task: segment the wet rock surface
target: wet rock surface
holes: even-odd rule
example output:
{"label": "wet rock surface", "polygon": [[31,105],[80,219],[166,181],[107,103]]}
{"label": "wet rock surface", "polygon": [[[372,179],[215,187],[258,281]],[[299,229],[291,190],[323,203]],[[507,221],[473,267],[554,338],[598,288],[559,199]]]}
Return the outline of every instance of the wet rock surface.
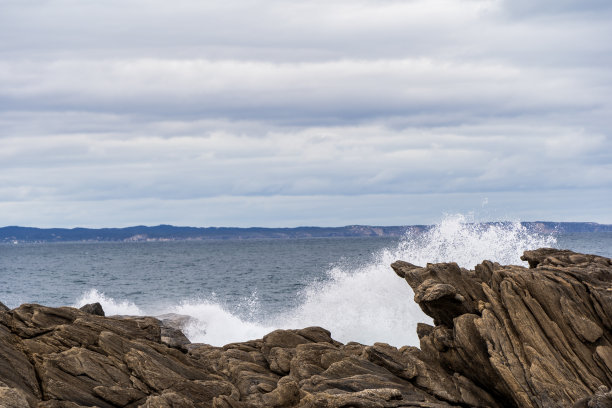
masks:
{"label": "wet rock surface", "polygon": [[382,343],[367,345],[334,341],[328,331],[320,327],[274,331],[260,339],[218,347],[189,343],[181,330],[189,319],[179,315],[152,317],[107,317],[72,308],[51,308],[27,303],[15,309],[0,308],[0,407],[76,408],[81,407],[200,407],[233,408],[272,407],[436,407],[453,406],[524,407],[612,407],[612,262],[607,258],[549,249],[525,252],[530,268],[501,265],[486,261],[470,271],[449,263],[421,267],[398,261],[391,266],[413,288],[416,302],[434,319],[435,325],[419,324],[418,332],[422,347],[395,347]]}

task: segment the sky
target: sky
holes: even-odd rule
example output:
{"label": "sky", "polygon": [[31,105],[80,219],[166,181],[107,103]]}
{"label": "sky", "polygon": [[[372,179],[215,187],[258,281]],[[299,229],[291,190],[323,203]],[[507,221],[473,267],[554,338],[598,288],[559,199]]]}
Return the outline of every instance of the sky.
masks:
{"label": "sky", "polygon": [[261,226],[265,227],[428,224],[438,222],[444,214],[472,214],[476,220],[612,221],[612,2],[601,0],[402,0],[292,0],[173,0],[0,0],[0,224],[45,227],[119,227],[132,225]]}

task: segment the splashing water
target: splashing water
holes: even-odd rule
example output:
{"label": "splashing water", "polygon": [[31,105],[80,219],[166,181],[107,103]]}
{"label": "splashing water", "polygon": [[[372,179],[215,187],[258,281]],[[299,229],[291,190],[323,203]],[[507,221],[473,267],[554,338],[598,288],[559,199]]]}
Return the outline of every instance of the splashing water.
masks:
{"label": "splashing water", "polygon": [[377,254],[375,261],[352,271],[335,268],[328,273],[330,279],[326,282],[312,283],[305,292],[305,301],[295,310],[291,311],[280,319],[282,326],[301,327],[305,325],[320,325],[331,330],[333,335],[340,341],[357,341],[368,344],[378,341],[386,342],[397,346],[406,345],[418,345],[416,326],[418,322],[432,322],[412,299],[414,295],[409,285],[398,278],[388,265],[399,259],[418,265],[440,262],[457,262],[461,267],[471,268],[486,259],[508,264],[525,264],[519,259],[524,250],[553,245],[555,241],[554,237],[534,234],[518,223],[480,224],[469,224],[463,215],[447,216],[441,223],[423,233],[408,233],[395,249],[386,249]]}
{"label": "splashing water", "polygon": [[[169,311],[193,316],[192,322],[185,328],[186,335],[193,341],[217,345],[259,338],[276,328],[301,328],[314,325],[321,326],[331,331],[334,338],[342,342],[355,341],[367,344],[386,342],[395,346],[418,345],[416,326],[418,322],[431,322],[430,318],[424,314],[413,300],[413,293],[408,284],[396,276],[390,267],[391,263],[400,259],[419,265],[440,262],[456,262],[463,267],[473,269],[475,265],[486,259],[506,264],[525,264],[519,259],[524,250],[555,245],[554,237],[539,234],[529,231],[519,223],[506,223],[484,224],[468,223],[463,215],[447,216],[437,225],[424,232],[409,232],[396,247],[383,250],[376,254],[371,262],[355,268],[336,266],[327,272],[326,279],[313,282],[301,293],[299,305],[278,315],[256,318],[261,314],[253,312],[259,305],[256,297],[244,302],[241,307],[251,309],[248,320],[242,319],[218,302],[209,300],[183,302]],[[98,300],[108,314],[142,314],[136,305],[127,301],[116,302],[93,289],[78,301],[79,305]]]}
{"label": "splashing water", "polygon": [[216,345],[223,345],[228,343],[253,339],[260,338],[277,328],[273,326],[267,326],[263,323],[246,321],[231,313],[219,304],[205,301],[206,302],[184,302],[172,310],[172,312],[191,316],[193,318],[184,329],[185,335],[193,342],[198,342]]}
{"label": "splashing water", "polygon": [[80,297],[76,302],[75,307],[80,307],[86,304],[99,302],[100,303],[107,316],[114,315],[143,315],[143,311],[133,303],[127,300],[117,301],[112,298],[108,297],[103,293],[100,292],[96,289],[91,289]]}
{"label": "splashing water", "polygon": [[556,239],[551,235],[543,235],[530,231],[518,222],[508,222],[487,224],[469,223],[464,215],[447,215],[441,223],[421,234],[409,232],[394,252],[388,252],[390,256],[410,262],[417,265],[425,265],[426,263],[455,262],[462,267],[472,269],[484,260],[489,260],[505,264],[528,265],[519,258],[525,250],[556,245]]}

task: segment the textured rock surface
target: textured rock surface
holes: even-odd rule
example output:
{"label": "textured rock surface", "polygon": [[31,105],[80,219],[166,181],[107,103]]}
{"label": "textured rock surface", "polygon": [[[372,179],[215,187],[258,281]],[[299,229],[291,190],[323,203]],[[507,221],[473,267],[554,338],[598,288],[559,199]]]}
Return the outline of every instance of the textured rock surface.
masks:
{"label": "textured rock surface", "polygon": [[184,316],[142,317],[105,317],[71,308],[55,308],[26,304],[12,310],[0,309],[0,407],[78,408],[83,407],[205,407],[228,408],[274,407],[432,407],[455,406],[526,407],[612,407],[610,388],[612,381],[612,264],[609,259],[570,252],[544,249],[524,253],[531,269],[484,262],[471,272],[452,264],[430,264],[423,268],[399,261],[392,268],[413,287],[416,301],[434,318],[435,326],[419,324],[418,331],[422,346],[397,348],[381,343],[368,346],[356,343],[340,344],[325,329],[314,327],[298,330],[276,330],[261,339],[219,347],[189,343],[180,330],[188,321]]}
{"label": "textured rock surface", "polygon": [[79,308],[79,310],[83,311],[90,314],[101,316],[105,316],[104,310],[103,309],[100,303],[96,302],[96,303],[87,304]]}
{"label": "textured rock surface", "polygon": [[[423,310],[434,318],[436,327],[422,328],[419,332],[422,352],[439,362],[450,370],[461,373],[508,406],[533,407],[571,406],[579,401],[609,389],[612,382],[612,262],[607,258],[551,249],[541,249],[534,251],[526,251],[522,259],[528,261],[530,269],[517,266],[504,266],[486,261],[471,271],[460,268],[455,264],[435,264],[420,268],[400,261],[393,264],[394,270],[410,284]],[[594,406],[612,406],[593,401]],[[604,401],[605,397],[596,397],[596,401]]]}

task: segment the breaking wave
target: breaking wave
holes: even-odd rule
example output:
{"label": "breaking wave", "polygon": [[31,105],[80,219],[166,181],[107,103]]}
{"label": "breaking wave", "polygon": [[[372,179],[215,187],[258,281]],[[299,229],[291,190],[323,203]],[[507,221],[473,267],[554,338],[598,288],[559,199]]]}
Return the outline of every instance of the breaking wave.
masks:
{"label": "breaking wave", "polygon": [[103,293],[100,292],[96,289],[92,289],[80,296],[75,305],[76,307],[80,307],[86,304],[93,303],[100,303],[107,316],[114,315],[142,315],[144,314],[142,310],[132,302],[127,300],[117,301],[115,299],[108,297]]}
{"label": "breaking wave", "polygon": [[[438,224],[424,231],[409,231],[396,247],[385,249],[375,254],[371,262],[352,268],[337,266],[325,272],[325,278],[310,283],[300,295],[299,305],[273,316],[259,317],[259,313],[250,313],[251,319],[241,318],[229,308],[215,299],[183,301],[165,311],[192,316],[191,322],[183,329],[191,341],[219,345],[259,338],[277,328],[301,328],[314,325],[324,327],[332,332],[333,337],[341,342],[355,341],[366,344],[385,342],[396,346],[409,345],[418,345],[416,326],[418,322],[430,323],[431,319],[423,313],[413,299],[413,293],[409,285],[396,276],[389,265],[399,259],[418,265],[424,265],[429,262],[457,262],[461,267],[471,268],[486,259],[506,264],[525,264],[519,259],[524,250],[556,245],[555,237],[528,230],[518,222],[485,224],[471,223],[462,215],[447,216]],[[116,301],[93,289],[88,292],[77,301],[77,306],[93,302],[100,302],[107,314],[152,314],[152,311],[142,310],[128,300]],[[256,298],[239,306],[255,310],[260,306]],[[240,316],[249,315],[241,312]]]}

